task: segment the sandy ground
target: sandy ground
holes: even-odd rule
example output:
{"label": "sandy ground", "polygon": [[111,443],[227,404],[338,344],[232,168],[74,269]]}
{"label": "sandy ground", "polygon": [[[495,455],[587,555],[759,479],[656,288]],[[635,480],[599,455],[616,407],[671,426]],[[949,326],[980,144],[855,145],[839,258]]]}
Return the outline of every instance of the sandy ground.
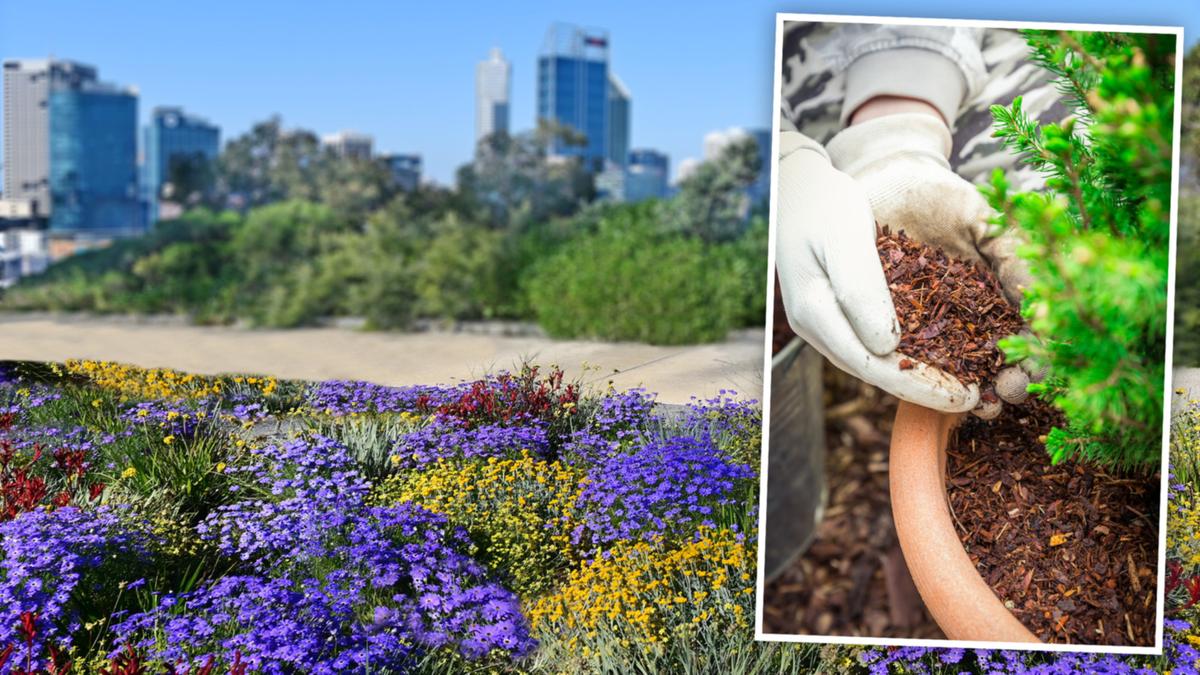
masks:
{"label": "sandy ground", "polygon": [[[1172,410],[1176,412],[1193,399],[1200,400],[1200,368],[1174,368],[1173,373],[1173,390],[1169,395],[1172,402]],[[1184,394],[1177,394],[1173,391],[1181,388],[1188,392]]]}
{"label": "sandy ground", "polygon": [[458,333],[388,333],[329,328],[281,330],[254,330],[224,327],[201,327],[97,317],[30,315],[0,315],[0,360],[28,360],[59,361],[69,358],[105,359],[149,367],[165,367],[205,374],[244,372],[299,379],[361,379],[389,385],[450,383],[500,369],[511,369],[526,358],[543,365],[555,364],[592,386],[603,387],[610,379],[617,388],[644,387],[659,394],[660,402],[683,403],[693,396],[712,397],[722,389],[732,389],[745,397],[762,399],[764,331],[746,330],[733,333],[725,342],[699,346],[661,347],[641,344],[551,340],[537,337],[506,337]]}

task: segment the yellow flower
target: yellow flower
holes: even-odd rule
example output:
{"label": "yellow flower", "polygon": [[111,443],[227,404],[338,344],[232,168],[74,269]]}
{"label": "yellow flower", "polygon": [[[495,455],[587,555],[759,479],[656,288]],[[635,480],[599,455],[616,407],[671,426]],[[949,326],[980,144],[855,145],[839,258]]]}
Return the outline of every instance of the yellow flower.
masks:
{"label": "yellow flower", "polygon": [[99,399],[94,399],[91,403],[92,407],[97,408],[101,407],[101,400]]}
{"label": "yellow flower", "polygon": [[216,466],[216,472],[221,473],[223,473],[227,466],[225,462],[218,462]]}
{"label": "yellow flower", "polygon": [[130,466],[123,471],[121,475],[121,479],[126,479],[131,478],[137,475],[137,471],[135,467]]}
{"label": "yellow flower", "polygon": [[170,435],[166,436],[162,439],[165,444],[169,445],[173,443],[175,439],[175,435]]}
{"label": "yellow flower", "polygon": [[[577,470],[563,463],[540,460],[528,451],[523,451],[519,459],[492,458],[471,460],[438,460],[419,472],[401,474],[388,479],[375,489],[372,498],[376,503],[388,505],[407,500],[446,516],[456,525],[463,525],[497,563],[513,574],[515,591],[535,595],[552,588],[559,576],[553,571],[564,568],[574,557],[570,536],[570,515],[579,478]],[[391,456],[392,463],[401,463],[403,456]]]}

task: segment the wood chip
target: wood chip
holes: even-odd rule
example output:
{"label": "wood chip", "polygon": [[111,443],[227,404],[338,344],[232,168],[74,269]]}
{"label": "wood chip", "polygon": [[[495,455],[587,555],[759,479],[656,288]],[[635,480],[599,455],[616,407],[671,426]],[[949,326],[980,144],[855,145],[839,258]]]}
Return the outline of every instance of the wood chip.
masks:
{"label": "wood chip", "polygon": [[[899,368],[905,370],[914,367],[914,359],[942,370],[969,384],[990,382],[1004,364],[1004,358],[996,344],[999,339],[1019,332],[1025,324],[1018,310],[1007,301],[995,276],[984,266],[951,258],[941,249],[928,246],[911,239],[903,231],[892,234],[886,226],[878,229],[876,244],[881,264],[891,292],[898,321],[904,328],[897,351],[908,357],[899,361]],[[988,387],[980,394],[985,400],[996,400],[996,394]]]}
{"label": "wood chip", "polygon": [[[1012,604],[1014,615],[1045,642],[1121,646],[1151,644],[1154,636],[1159,476],[1117,475],[1069,461],[1052,466],[1040,440],[1049,428],[1063,424],[1060,414],[1046,404],[1033,399],[1020,406],[1006,406],[1000,417],[988,423],[969,416],[960,426],[947,451],[947,490],[952,511],[963,525],[958,532],[977,569],[1003,602]],[[1011,488],[1018,482],[1025,492]]]}

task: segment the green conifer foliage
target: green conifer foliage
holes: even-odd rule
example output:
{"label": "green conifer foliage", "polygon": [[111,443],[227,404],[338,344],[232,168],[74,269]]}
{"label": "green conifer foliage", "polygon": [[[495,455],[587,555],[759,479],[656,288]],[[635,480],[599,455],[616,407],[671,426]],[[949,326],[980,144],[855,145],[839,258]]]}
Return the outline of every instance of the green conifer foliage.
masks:
{"label": "green conifer foliage", "polygon": [[1010,361],[1029,359],[1034,370],[1045,368],[1049,375],[1030,389],[1065,412],[1067,423],[1049,434],[1046,447],[1055,462],[1072,457],[1115,468],[1153,470],[1158,464],[1161,450],[1169,251],[1175,59],[1175,36],[1093,32],[1025,31],[1026,38],[1038,63],[1055,74],[1073,114],[1060,123],[1040,125],[1022,113],[1020,98],[992,109],[997,136],[1046,176],[1046,191],[1013,193],[999,169],[983,192],[998,213],[994,224],[1019,230],[1025,242],[1019,253],[1028,262],[1033,281],[1025,291],[1022,311],[1034,335],[1009,337],[1000,343]]}

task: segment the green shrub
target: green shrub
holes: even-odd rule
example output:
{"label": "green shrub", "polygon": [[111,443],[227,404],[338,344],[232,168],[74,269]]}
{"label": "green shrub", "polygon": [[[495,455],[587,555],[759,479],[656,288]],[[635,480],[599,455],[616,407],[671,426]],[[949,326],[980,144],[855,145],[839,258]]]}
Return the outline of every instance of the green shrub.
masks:
{"label": "green shrub", "polygon": [[540,325],[552,336],[641,341],[656,344],[682,344],[722,340],[730,329],[738,325],[746,281],[737,274],[739,269],[729,248],[677,234],[663,234],[654,229],[654,203],[625,206],[610,212],[602,221],[597,232],[571,241],[555,254],[537,264],[528,282],[529,299]]}
{"label": "green shrub", "polygon": [[497,275],[501,252],[502,233],[474,224],[465,222],[452,215],[446,218],[417,260],[414,287],[417,302],[416,311],[422,316],[450,319],[474,319],[492,316],[492,308],[500,303]]}
{"label": "green shrub", "polygon": [[1046,447],[1055,461],[1073,457],[1116,467],[1154,469],[1161,454],[1172,158],[1174,41],[1157,35],[1036,31],[1025,32],[1036,59],[1056,75],[1076,114],[1061,123],[1041,126],[1025,117],[1018,97],[1010,107],[993,106],[997,135],[1047,176],[1045,193],[1010,193],[1004,174],[998,170],[985,194],[999,213],[996,224],[1019,229],[1028,243],[1018,251],[1028,261],[1033,280],[1025,292],[1022,311],[1035,335],[1007,338],[1001,344],[1010,360],[1029,359],[1035,367],[1049,368],[1046,380],[1029,388],[1065,412],[1067,424],[1050,432]]}

